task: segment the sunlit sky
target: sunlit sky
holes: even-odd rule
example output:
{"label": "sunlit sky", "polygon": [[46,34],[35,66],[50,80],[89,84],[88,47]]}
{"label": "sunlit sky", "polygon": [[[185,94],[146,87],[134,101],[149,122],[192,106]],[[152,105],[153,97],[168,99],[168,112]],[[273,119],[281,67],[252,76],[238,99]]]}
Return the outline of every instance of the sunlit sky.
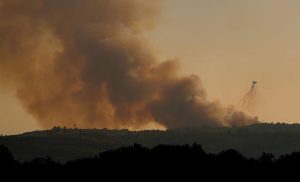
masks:
{"label": "sunlit sky", "polygon": [[[186,0],[166,0],[163,4],[162,13],[156,28],[148,33],[149,39],[157,50],[161,60],[172,58],[180,60],[183,74],[196,74],[201,78],[203,85],[207,92],[209,100],[219,100],[224,106],[231,105],[237,105],[242,97],[250,88],[252,80],[258,80],[258,91],[256,107],[252,114],[258,115],[261,121],[272,122],[282,121],[289,122],[300,122],[300,114],[299,110],[300,100],[300,70],[300,10],[300,1],[295,0]],[[11,90],[4,88],[0,88],[0,134],[13,134],[40,128],[33,118],[25,112]]]}

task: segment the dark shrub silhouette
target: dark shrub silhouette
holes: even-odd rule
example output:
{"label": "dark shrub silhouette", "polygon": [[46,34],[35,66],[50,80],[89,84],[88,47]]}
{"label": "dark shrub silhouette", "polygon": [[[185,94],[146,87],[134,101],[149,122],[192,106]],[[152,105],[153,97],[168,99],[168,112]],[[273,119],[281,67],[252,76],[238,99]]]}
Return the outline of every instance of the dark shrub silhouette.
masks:
{"label": "dark shrub silhouette", "polygon": [[1,168],[8,167],[13,167],[15,165],[15,161],[12,155],[6,146],[2,145],[0,145],[0,166]]}
{"label": "dark shrub silhouette", "polygon": [[70,161],[64,164],[58,163],[48,156],[25,162],[19,162],[15,161],[8,148],[2,145],[0,147],[0,164],[2,168],[9,169],[17,169],[21,171],[38,173],[52,174],[51,171],[62,172],[70,172],[65,174],[73,175],[82,173],[84,171],[106,172],[104,171],[119,171],[142,172],[146,175],[149,171],[164,174],[168,170],[173,172],[168,174],[174,175],[182,173],[183,171],[194,174],[212,172],[225,172],[228,174],[241,174],[248,175],[251,170],[251,175],[258,174],[270,175],[285,170],[297,169],[300,164],[300,152],[296,152],[276,158],[270,153],[263,153],[258,159],[248,158],[244,157],[239,151],[232,149],[222,151],[217,154],[207,153],[202,149],[201,145],[195,144],[191,145],[159,145],[150,149],[137,144],[133,145],[99,153],[99,155],[92,157],[79,159]]}

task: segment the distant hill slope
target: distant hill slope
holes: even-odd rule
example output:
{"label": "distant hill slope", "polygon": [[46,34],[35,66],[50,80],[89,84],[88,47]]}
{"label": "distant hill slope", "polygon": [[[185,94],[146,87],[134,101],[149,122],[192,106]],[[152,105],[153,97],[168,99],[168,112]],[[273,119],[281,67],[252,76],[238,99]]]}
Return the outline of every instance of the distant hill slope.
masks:
{"label": "distant hill slope", "polygon": [[78,158],[89,157],[97,154],[101,151],[117,148],[121,146],[126,146],[134,143],[138,143],[147,147],[152,147],[161,144],[188,144],[197,143],[203,146],[206,151],[216,153],[226,149],[233,148],[238,150],[247,157],[258,157],[264,152],[269,152],[277,155],[300,151],[300,124],[268,124],[262,123],[248,126],[233,128],[219,127],[221,128],[210,128],[206,127],[200,128],[185,128],[162,131],[155,130],[143,131],[114,130],[102,129],[65,129],[56,127],[50,130],[28,132],[18,135],[0,137],[0,144],[6,145],[18,160],[30,160],[36,157],[43,157],[48,155],[57,160],[62,162]]}

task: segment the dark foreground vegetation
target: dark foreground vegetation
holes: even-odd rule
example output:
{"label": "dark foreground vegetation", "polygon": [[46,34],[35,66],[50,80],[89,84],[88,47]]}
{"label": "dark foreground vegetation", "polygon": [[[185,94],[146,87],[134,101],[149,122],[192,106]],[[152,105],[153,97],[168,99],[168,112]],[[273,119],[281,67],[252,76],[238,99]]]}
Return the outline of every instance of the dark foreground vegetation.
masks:
{"label": "dark foreground vegetation", "polygon": [[225,172],[229,175],[236,176],[240,174],[244,174],[250,176],[258,174],[269,174],[273,176],[278,172],[298,170],[300,163],[300,152],[293,153],[274,158],[273,154],[268,153],[264,153],[258,158],[246,158],[236,150],[232,149],[225,150],[219,153],[215,154],[205,152],[200,145],[196,144],[191,145],[159,145],[150,149],[137,144],[133,145],[99,153],[97,156],[69,161],[63,164],[52,160],[51,157],[36,158],[30,161],[22,162],[15,160],[7,147],[3,145],[0,146],[0,166],[2,172],[6,170],[17,172],[19,171],[30,172],[36,174],[43,174],[40,172],[46,172],[52,175],[56,172],[63,172],[72,171],[72,176],[75,177],[77,172],[81,173],[95,171],[99,174],[103,175],[107,171],[114,172],[116,176],[121,174],[118,172],[125,172],[134,175],[140,172],[150,175],[161,173],[165,174],[170,172],[174,178],[177,172],[181,173],[186,172],[196,175],[203,175],[208,172],[212,172],[219,176],[221,172]]}
{"label": "dark foreground vegetation", "polygon": [[288,154],[295,152],[300,151],[300,124],[286,124],[278,123],[276,124],[257,124],[248,126],[231,128],[224,127],[214,128],[205,127],[197,128],[187,128],[173,129],[165,131],[152,130],[146,131],[113,130],[105,129],[84,129],[57,127],[49,130],[35,131],[13,136],[4,136],[0,137],[0,145],[4,145],[8,147],[15,158],[20,161],[30,161],[37,157],[41,158],[49,155],[55,160],[63,163],[68,161],[97,155],[98,153],[138,143],[148,148],[152,148],[160,144],[169,145],[181,145],[199,143],[207,152],[215,154],[230,148],[236,149],[244,156],[248,158],[259,158],[263,152],[268,153],[272,153],[277,158],[281,155]]}

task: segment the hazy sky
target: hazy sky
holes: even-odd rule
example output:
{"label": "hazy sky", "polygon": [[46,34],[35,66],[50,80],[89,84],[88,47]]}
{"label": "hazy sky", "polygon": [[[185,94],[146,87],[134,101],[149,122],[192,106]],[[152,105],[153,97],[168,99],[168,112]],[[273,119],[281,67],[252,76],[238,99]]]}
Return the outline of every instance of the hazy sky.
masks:
{"label": "hazy sky", "polygon": [[[249,90],[252,79],[258,81],[258,91],[257,104],[254,112],[262,121],[271,121],[300,122],[300,97],[297,93],[300,93],[300,73],[299,69],[300,65],[300,1],[296,0],[187,0],[165,0],[162,10],[162,15],[155,30],[149,33],[150,39],[158,51],[162,60],[170,58],[178,58],[182,65],[182,73],[193,73],[199,75],[207,92],[209,100],[218,100],[224,105],[237,105],[241,98]],[[0,89],[0,134],[12,134],[39,128],[38,124],[22,108],[12,92],[8,89]]]}
{"label": "hazy sky", "polygon": [[254,113],[258,115],[261,120],[268,121],[300,122],[299,108],[300,104],[300,84],[299,80],[300,52],[300,1],[294,0],[192,0],[185,1],[176,0],[167,0],[164,7],[164,13],[159,26],[152,36],[155,43],[160,49],[160,53],[163,58],[175,57],[180,59],[185,73],[194,73],[200,76],[211,100],[218,100],[225,105],[238,105],[239,101],[249,88],[253,79],[258,81],[258,89],[257,104]]}

